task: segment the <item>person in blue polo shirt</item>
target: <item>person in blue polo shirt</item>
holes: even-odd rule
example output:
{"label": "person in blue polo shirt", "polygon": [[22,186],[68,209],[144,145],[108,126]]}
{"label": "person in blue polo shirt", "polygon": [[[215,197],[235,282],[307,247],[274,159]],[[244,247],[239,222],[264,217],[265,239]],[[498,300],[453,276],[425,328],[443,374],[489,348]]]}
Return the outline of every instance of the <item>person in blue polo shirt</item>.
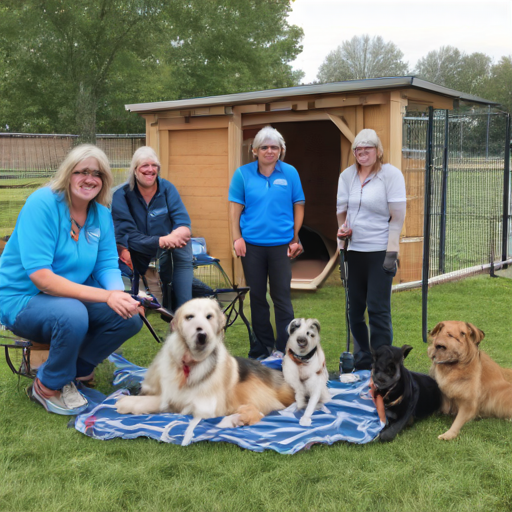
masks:
{"label": "person in blue polo shirt", "polygon": [[0,321],[17,335],[38,343],[49,344],[49,357],[39,368],[34,382],[27,391],[30,397],[44,406],[47,411],[63,415],[75,415],[83,411],[88,405],[87,399],[76,387],[75,381],[90,381],[96,366],[142,328],[142,321],[138,314],[138,302],[126,294],[118,265],[113,223],[108,207],[113,179],[108,160],[104,152],[95,146],[87,144],[76,147],[69,153],[49,184],[37,190],[29,196],[18,217],[15,228],[0,259]]}
{"label": "person in blue polo shirt", "polygon": [[[263,358],[272,354],[281,356],[284,352],[288,336],[286,327],[295,318],[290,294],[291,274],[291,260],[303,251],[298,235],[303,222],[305,198],[298,173],[294,167],[283,162],[286,149],[285,142],[281,134],[269,125],[257,132],[252,149],[255,161],[239,168],[234,172],[229,191],[230,213],[234,251],[241,258],[246,280],[250,290],[251,319],[257,342],[250,347],[249,358]],[[276,333],[275,338],[270,319],[270,309],[266,297],[268,280],[275,313]]]}
{"label": "person in blue polo shirt", "polygon": [[[191,220],[175,186],[168,181],[159,177],[160,163],[155,151],[150,147],[144,146],[137,149],[133,155],[127,183],[118,188],[113,195],[112,212],[115,228],[115,234],[121,261],[129,265],[135,264],[140,273],[144,274],[151,259],[159,255],[159,272],[163,287],[164,306],[170,309],[176,309],[192,298],[193,264],[191,237]],[[172,282],[172,298],[169,293],[169,286]],[[131,255],[136,257],[138,261],[131,261]]]}

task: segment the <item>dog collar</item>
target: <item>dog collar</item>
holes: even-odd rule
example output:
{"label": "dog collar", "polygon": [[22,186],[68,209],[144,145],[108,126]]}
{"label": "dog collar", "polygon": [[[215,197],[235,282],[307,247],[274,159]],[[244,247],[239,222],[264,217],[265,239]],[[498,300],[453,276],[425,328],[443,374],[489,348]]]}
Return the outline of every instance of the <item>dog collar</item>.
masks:
{"label": "dog collar", "polygon": [[297,364],[307,364],[307,363],[313,356],[316,352],[317,350],[317,346],[315,346],[313,350],[312,350],[307,354],[303,356],[301,356],[295,353],[290,349],[288,349],[288,353],[291,359]]}

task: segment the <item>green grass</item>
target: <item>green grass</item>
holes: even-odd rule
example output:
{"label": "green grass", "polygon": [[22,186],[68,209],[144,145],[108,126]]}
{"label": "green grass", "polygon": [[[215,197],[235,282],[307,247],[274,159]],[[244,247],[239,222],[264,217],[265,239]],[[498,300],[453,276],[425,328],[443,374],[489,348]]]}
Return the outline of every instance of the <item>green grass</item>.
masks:
{"label": "green grass", "polygon": [[[0,511],[50,510],[55,511],[160,511],[164,510],[213,511],[506,511],[512,510],[512,422],[485,418],[465,425],[458,439],[452,442],[442,442],[436,437],[450,427],[451,417],[438,416],[419,422],[402,433],[390,444],[371,443],[363,446],[338,443],[331,446],[318,446],[292,456],[266,452],[259,454],[243,450],[234,445],[219,443],[200,443],[185,447],[159,443],[149,439],[97,441],[67,427],[67,418],[49,414],[25,397],[23,380],[19,387],[15,376],[2,363],[0,372]],[[502,364],[512,367],[511,336],[512,279],[480,277],[434,287],[429,292],[429,326],[446,319],[470,321],[484,330],[486,335],[481,347]],[[345,337],[343,291],[333,276],[325,288],[314,294],[294,293],[293,298],[296,316],[317,317],[322,325],[322,341],[331,371],[336,368]],[[394,294],[392,298],[395,345],[409,344],[414,347],[406,362],[410,369],[426,372],[429,366],[425,345],[421,342],[421,292],[416,290]],[[158,348],[145,330],[124,345],[124,355],[136,364],[147,365]],[[226,343],[234,355],[246,355],[249,346],[244,325],[238,322],[227,331]],[[100,390],[110,392],[110,367],[104,363],[100,370]],[[166,327],[155,319],[154,324],[162,331]]]}

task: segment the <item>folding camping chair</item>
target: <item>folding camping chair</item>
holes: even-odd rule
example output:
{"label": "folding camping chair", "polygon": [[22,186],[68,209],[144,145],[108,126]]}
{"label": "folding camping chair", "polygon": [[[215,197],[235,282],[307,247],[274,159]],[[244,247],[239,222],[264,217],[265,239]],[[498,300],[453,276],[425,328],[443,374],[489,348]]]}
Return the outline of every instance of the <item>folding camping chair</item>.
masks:
{"label": "folding camping chair", "polygon": [[[193,298],[206,297],[213,298],[218,301],[226,317],[226,330],[240,317],[247,328],[250,343],[255,343],[255,337],[250,324],[244,313],[243,306],[249,287],[240,287],[233,285],[220,264],[220,260],[208,255],[204,238],[192,238],[194,278],[193,283]],[[42,345],[17,336],[0,324],[0,347],[4,347],[6,362],[13,373],[19,376],[34,378],[40,365],[47,360],[50,345]],[[174,314],[171,310],[164,308],[151,292],[150,283],[146,280],[145,275],[147,268],[154,265],[158,271],[159,257],[154,264],[149,262],[143,274],[139,273],[134,264],[134,270],[129,282],[126,279],[127,290],[144,308],[146,312],[151,311],[158,313],[168,322],[172,321]],[[163,342],[145,315],[141,315],[143,321],[157,342]],[[139,289],[140,279],[144,283],[145,292]]]}
{"label": "folding camping chair", "polygon": [[[241,287],[232,284],[228,276],[220,264],[220,260],[207,254],[206,242],[204,238],[192,238],[193,262],[194,275],[192,289],[193,298],[209,297],[218,301],[226,317],[226,329],[233,325],[239,316],[246,326],[250,342],[254,343],[255,339],[250,323],[244,313],[243,302],[250,287]],[[154,262],[140,254],[130,251],[133,265],[133,274],[131,278],[130,292],[134,298],[140,301],[147,311],[153,310],[161,314],[163,319],[170,322],[174,315],[173,310],[161,306],[152,285],[144,278],[148,268],[156,268],[158,273],[161,257],[172,258],[172,252],[165,251],[159,252]],[[151,325],[148,319],[143,315],[143,320],[153,336],[158,342],[162,341]],[[140,292],[140,280],[144,284],[145,292]],[[172,296],[172,288],[161,295]]]}
{"label": "folding camping chair", "polygon": [[27,377],[32,379],[36,376],[37,370],[41,364],[45,362],[49,353],[49,345],[36,343],[26,339],[17,336],[0,323],[0,346],[4,348],[6,362],[13,373],[19,376]]}

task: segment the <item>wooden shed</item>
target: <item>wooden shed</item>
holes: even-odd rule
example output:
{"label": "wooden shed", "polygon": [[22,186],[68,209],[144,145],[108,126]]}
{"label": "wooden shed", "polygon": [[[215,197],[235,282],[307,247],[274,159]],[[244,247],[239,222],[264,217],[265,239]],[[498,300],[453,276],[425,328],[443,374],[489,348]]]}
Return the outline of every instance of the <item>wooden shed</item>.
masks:
{"label": "wooden shed", "polygon": [[182,100],[127,105],[125,109],[139,114],[146,119],[146,143],[155,149],[161,160],[161,175],[176,185],[192,219],[193,236],[205,237],[210,254],[220,259],[224,270],[240,285],[243,281],[243,271],[232,250],[228,210],[228,190],[231,178],[237,167],[251,161],[251,143],[259,128],[270,124],[282,133],[287,144],[286,161],[298,169],[306,197],[304,228],[300,235],[306,251],[293,265],[292,289],[316,289],[337,265],[336,231],[337,227],[335,210],[337,185],[340,172],[353,163],[351,144],[356,134],[363,128],[373,128],[380,136],[384,149],[384,160],[401,169],[405,176],[408,200],[406,221],[401,236],[401,267],[395,279],[397,283],[421,279],[422,244],[423,240],[424,159],[403,158],[402,122],[405,111],[422,111],[431,106],[436,109],[454,109],[461,100],[479,104],[489,104],[486,100],[465,94],[412,77],[394,77],[341,82]]}

